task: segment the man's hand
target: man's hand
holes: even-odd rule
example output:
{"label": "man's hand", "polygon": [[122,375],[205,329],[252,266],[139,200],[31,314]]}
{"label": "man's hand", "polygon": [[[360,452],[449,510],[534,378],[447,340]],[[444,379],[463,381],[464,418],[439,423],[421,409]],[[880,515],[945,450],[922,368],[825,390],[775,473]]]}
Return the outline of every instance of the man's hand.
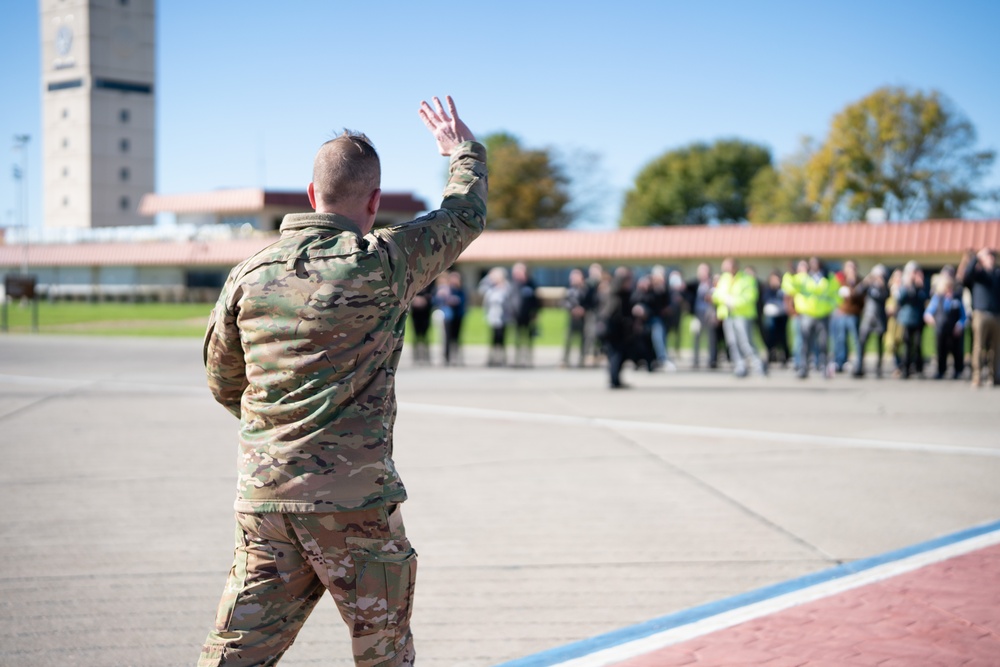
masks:
{"label": "man's hand", "polygon": [[421,102],[419,114],[424,123],[432,133],[437,143],[440,154],[449,157],[457,146],[466,141],[475,140],[474,136],[465,123],[459,118],[453,101],[450,96],[445,96],[450,114],[444,110],[440,100],[436,97],[432,98],[436,108],[432,108],[426,101]]}

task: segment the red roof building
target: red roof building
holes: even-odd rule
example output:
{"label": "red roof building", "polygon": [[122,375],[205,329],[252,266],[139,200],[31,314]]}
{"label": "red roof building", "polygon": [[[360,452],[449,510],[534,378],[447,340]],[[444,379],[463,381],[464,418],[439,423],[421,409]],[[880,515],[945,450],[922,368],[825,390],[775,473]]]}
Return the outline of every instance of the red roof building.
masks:
{"label": "red roof building", "polygon": [[[696,265],[704,260],[714,266],[730,255],[762,272],[787,268],[792,261],[814,255],[837,263],[851,257],[863,271],[878,263],[896,267],[912,259],[929,268],[958,263],[963,251],[985,247],[1000,248],[1000,220],[980,221],[951,220],[890,224],[808,224],[745,226],[642,228],[605,231],[545,230],[520,231],[487,231],[468,248],[458,262],[469,283],[490,267],[522,261],[537,269],[555,269],[550,275],[563,275],[565,268],[599,262],[607,266],[630,265],[641,268],[659,264],[693,274]],[[56,296],[106,296],[176,290],[191,299],[191,290],[206,289],[205,298],[218,288],[230,268],[272,241],[273,235],[258,234],[248,238],[130,243],[91,243],[24,245],[0,245],[0,273],[17,272],[26,259],[32,273],[38,274],[41,291]],[[267,197],[233,191],[224,205],[222,194],[211,201],[215,211],[236,210],[257,196],[253,206],[266,207]],[[169,209],[182,211],[185,202],[174,199]],[[149,207],[166,206],[167,198],[158,198]],[[403,200],[400,207],[417,206],[415,200]],[[203,202],[190,208],[207,208]]]}
{"label": "red roof building", "polygon": [[[285,214],[312,210],[306,191],[272,191],[255,188],[225,189],[207,192],[166,195],[153,193],[144,195],[139,205],[139,214],[145,216],[154,216],[165,213],[174,215],[178,224],[241,224],[247,221],[253,228],[264,231],[276,230]],[[425,203],[408,193],[383,193],[379,213],[378,221],[385,224],[409,220],[427,208]]]}

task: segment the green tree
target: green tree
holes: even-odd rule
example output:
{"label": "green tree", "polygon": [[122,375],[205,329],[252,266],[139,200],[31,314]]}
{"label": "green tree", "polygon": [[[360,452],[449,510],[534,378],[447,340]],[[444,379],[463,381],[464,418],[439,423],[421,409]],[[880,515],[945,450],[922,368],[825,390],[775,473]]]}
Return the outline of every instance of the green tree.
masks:
{"label": "green tree", "polygon": [[897,87],[883,87],[847,107],[834,117],[827,139],[806,165],[808,200],[818,205],[821,217],[832,220],[862,220],[869,209],[883,209],[889,219],[957,218],[974,209],[976,200],[988,194],[977,190],[977,184],[988,171],[995,157],[993,150],[975,150],[976,133],[973,124],[936,90],[926,94]]}
{"label": "green tree", "polygon": [[771,153],[766,147],[736,139],[726,139],[711,144],[697,143],[667,152],[644,167],[636,178],[634,186],[626,195],[620,222],[621,227],[739,222],[746,219],[748,211],[747,201],[752,180],[760,170],[771,165]]}
{"label": "green tree", "polygon": [[548,150],[530,150],[523,148],[517,138],[507,133],[496,133],[487,136],[482,140],[488,151],[489,177],[488,213],[490,229],[505,229],[562,228],[570,224],[572,217],[570,210],[569,179],[563,167],[556,161]]}
{"label": "green tree", "polygon": [[781,162],[777,168],[767,166],[761,169],[753,178],[748,199],[749,207],[748,218],[753,224],[772,223],[811,222],[819,219],[819,206],[807,198],[808,180],[806,166],[816,150],[812,140],[806,136],[802,141],[799,151]]}

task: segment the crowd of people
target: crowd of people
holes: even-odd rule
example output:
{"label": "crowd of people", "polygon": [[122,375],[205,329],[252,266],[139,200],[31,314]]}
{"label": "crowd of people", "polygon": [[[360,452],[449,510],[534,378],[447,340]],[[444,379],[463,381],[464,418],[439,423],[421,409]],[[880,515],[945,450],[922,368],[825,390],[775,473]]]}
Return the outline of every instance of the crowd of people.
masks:
{"label": "crowd of people", "polygon": [[[534,340],[538,334],[537,320],[542,304],[527,266],[523,263],[516,263],[509,272],[503,267],[494,267],[480,281],[477,290],[490,334],[490,341],[487,366],[508,366],[507,352],[508,332],[512,332],[515,350],[512,365],[516,367],[527,367],[533,364]],[[431,328],[436,317],[443,340],[443,365],[462,365],[461,333],[466,312],[467,296],[460,271],[450,271],[441,275],[434,284],[419,293],[410,305],[410,314],[413,331],[414,362],[419,365],[431,364],[429,340]]]}
{"label": "crowd of people", "polygon": [[[607,366],[611,388],[623,387],[622,370],[628,363],[645,370],[676,370],[681,353],[682,323],[690,330],[691,367],[716,369],[725,364],[735,376],[767,375],[774,366],[791,367],[801,379],[814,372],[829,378],[839,373],[907,378],[928,374],[937,379],[970,377],[973,387],[1000,384],[1000,274],[994,249],[984,249],[964,255],[956,265],[945,266],[929,277],[915,260],[891,271],[879,263],[864,276],[850,259],[834,272],[817,257],[799,260],[786,271],[774,270],[762,277],[735,258],[724,258],[717,271],[703,262],[689,280],[679,271],[656,266],[644,274],[622,265],[609,271],[599,263],[570,271],[562,303],[566,316],[562,366]],[[533,365],[533,348],[542,302],[527,265],[517,262],[509,272],[503,267],[492,268],[476,287],[491,337],[487,365],[525,367]],[[460,273],[451,271],[415,300],[411,309],[415,335],[415,360],[429,364],[428,333],[434,311],[443,322],[445,364],[461,363],[459,340],[467,303]],[[924,333],[929,326],[933,332],[935,353],[925,360]],[[513,336],[513,360],[507,360],[508,336]]]}
{"label": "crowd of people", "polygon": [[[933,330],[934,352],[930,371],[935,379],[963,379],[968,364],[973,387],[1000,384],[1000,274],[994,250],[969,251],[956,266],[946,265],[929,278],[917,262],[911,261],[891,272],[881,263],[862,277],[855,261],[846,261],[838,271],[829,270],[818,257],[801,260],[786,272],[775,270],[763,278],[734,258],[724,258],[717,273],[707,264],[699,265],[695,277],[686,282],[678,272],[655,267],[647,276],[635,278],[631,269],[622,266],[608,274],[595,265],[591,267],[590,297],[570,297],[579,278],[571,278],[566,307],[572,324],[581,319],[579,303],[593,303],[593,333],[588,337],[584,310],[580,364],[589,349],[601,349],[606,356],[611,388],[621,387],[621,368],[627,361],[649,370],[676,368],[667,354],[672,339],[674,349],[679,351],[682,318],[690,323],[693,368],[701,368],[703,347],[709,369],[719,368],[723,357],[737,378],[753,374],[766,376],[774,365],[791,366],[799,378],[807,378],[812,370],[828,377],[847,372],[860,379],[870,372],[880,378],[887,374],[904,379],[925,375],[924,331]],[[570,324],[563,361],[569,362],[572,333],[578,325]],[[869,348],[875,359],[865,360]]]}

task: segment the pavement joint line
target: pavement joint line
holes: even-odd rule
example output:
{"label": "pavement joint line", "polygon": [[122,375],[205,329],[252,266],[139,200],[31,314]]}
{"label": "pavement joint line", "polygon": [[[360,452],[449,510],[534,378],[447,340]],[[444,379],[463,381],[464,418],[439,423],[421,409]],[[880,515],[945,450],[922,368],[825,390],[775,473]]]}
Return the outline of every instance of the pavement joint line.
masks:
{"label": "pavement joint line", "polygon": [[672,473],[680,476],[701,487],[708,493],[731,505],[754,521],[782,535],[811,552],[828,564],[839,564],[844,562],[797,534],[754,509],[734,496],[726,492],[721,488],[682,466],[669,460],[661,453],[623,433],[620,429],[608,428],[611,432],[646,453],[660,464],[666,466]]}
{"label": "pavement joint line", "polygon": [[416,413],[533,423],[582,427],[604,427],[614,430],[637,431],[711,438],[732,438],[746,440],[800,444],[806,443],[835,448],[868,449],[939,454],[978,456],[1000,458],[1000,449],[969,447],[924,443],[901,442],[877,439],[811,435],[795,433],[699,426],[594,417],[585,417],[554,414],[403,402],[397,404],[401,411],[410,411]]}
{"label": "pavement joint line", "polygon": [[[44,379],[27,376],[18,376],[0,375],[0,382],[7,382],[13,384],[18,384],[17,380],[28,381],[22,384],[32,384],[44,386],[50,386],[57,384],[63,388],[59,391],[54,388],[49,392],[35,397],[28,402],[0,414],[0,421],[4,420],[29,410],[50,400],[66,396],[95,385],[97,381],[87,380],[54,380]],[[11,381],[12,377],[15,381]]]}
{"label": "pavement joint line", "polygon": [[988,547],[1000,544],[1000,520],[870,558],[857,561],[672,614],[636,625],[504,663],[495,667],[606,667],[650,652],[784,610],[881,581]]}

